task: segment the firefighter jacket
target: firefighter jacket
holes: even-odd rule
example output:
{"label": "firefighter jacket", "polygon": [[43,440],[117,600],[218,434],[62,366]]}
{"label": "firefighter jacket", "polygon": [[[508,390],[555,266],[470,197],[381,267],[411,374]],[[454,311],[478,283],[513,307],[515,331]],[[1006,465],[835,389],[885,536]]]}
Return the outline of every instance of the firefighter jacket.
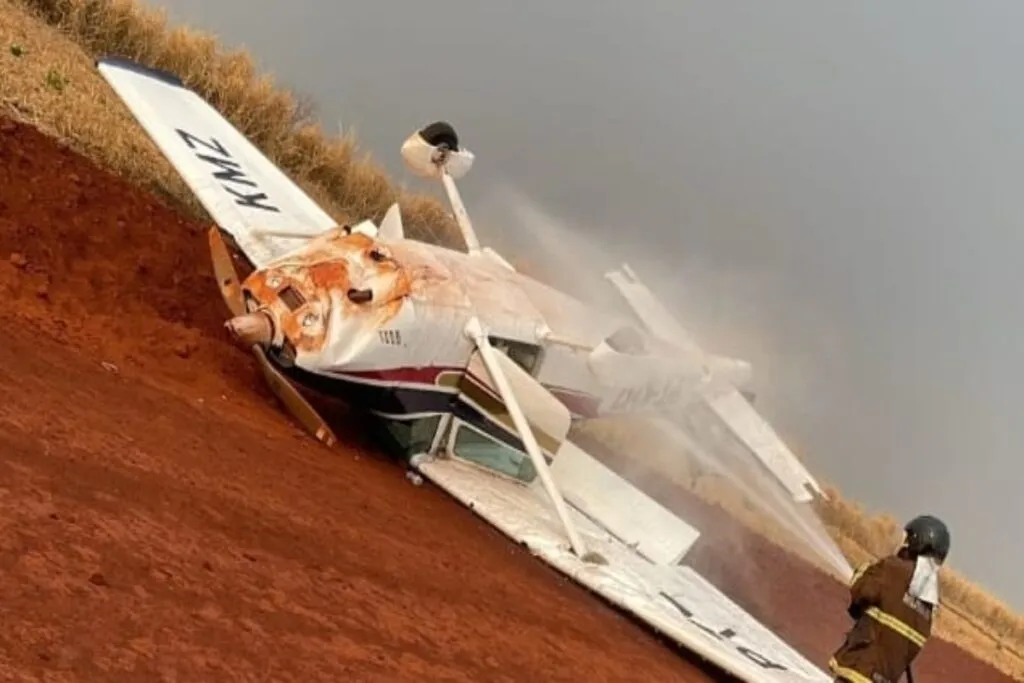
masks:
{"label": "firefighter jacket", "polygon": [[848,610],[855,623],[845,640],[830,662],[833,675],[850,683],[898,683],[931,634],[933,606],[910,595],[908,589],[915,570],[915,561],[894,555],[862,566],[855,572],[850,588],[850,604]]}

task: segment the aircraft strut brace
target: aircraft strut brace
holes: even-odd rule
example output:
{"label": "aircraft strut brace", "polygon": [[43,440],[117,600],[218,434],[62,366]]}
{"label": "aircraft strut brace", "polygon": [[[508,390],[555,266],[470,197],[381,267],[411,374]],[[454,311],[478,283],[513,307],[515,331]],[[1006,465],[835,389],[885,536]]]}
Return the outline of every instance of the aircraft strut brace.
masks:
{"label": "aircraft strut brace", "polygon": [[570,517],[564,500],[556,486],[532,430],[496,358],[497,351],[491,346],[484,329],[478,318],[474,317],[469,320],[464,329],[465,334],[476,344],[486,368],[507,407],[517,430],[565,529],[575,554],[582,559],[587,559],[589,555]]}

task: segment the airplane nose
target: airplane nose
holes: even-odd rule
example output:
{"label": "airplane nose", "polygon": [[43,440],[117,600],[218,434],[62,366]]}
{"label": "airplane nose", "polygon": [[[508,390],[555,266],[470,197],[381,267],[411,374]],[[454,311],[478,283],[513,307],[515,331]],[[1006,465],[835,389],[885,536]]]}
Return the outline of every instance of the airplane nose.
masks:
{"label": "airplane nose", "polygon": [[255,312],[234,317],[226,322],[225,326],[235,339],[249,347],[255,344],[267,344],[273,339],[273,326],[268,316],[259,312]]}

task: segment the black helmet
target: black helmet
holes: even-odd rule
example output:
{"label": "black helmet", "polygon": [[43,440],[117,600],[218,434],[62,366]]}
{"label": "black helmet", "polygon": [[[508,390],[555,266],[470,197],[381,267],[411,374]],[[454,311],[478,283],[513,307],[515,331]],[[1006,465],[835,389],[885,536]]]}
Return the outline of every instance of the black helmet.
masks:
{"label": "black helmet", "polygon": [[923,556],[930,556],[935,558],[940,562],[944,562],[950,550],[950,535],[947,527],[942,521],[932,515],[921,515],[908,522],[904,528],[906,535],[904,546],[912,557]]}

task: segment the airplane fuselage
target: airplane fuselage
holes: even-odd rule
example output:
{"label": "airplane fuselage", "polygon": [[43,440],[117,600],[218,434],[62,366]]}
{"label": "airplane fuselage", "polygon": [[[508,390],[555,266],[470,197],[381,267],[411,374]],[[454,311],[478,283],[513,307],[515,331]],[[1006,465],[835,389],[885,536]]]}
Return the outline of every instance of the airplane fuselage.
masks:
{"label": "airplane fuselage", "polygon": [[250,311],[270,319],[266,343],[272,359],[294,380],[320,392],[344,398],[350,404],[387,419],[409,421],[452,413],[514,446],[520,439],[494,416],[503,407],[484,377],[471,377],[471,388],[465,380],[476,346],[464,332],[471,318],[480,320],[493,346],[506,354],[565,405],[575,419],[616,413],[652,411],[697,397],[714,379],[700,358],[690,357],[632,325],[632,321],[610,315],[518,272],[487,252],[463,253],[408,239],[384,241],[365,234],[336,228],[253,272],[242,285]]}

